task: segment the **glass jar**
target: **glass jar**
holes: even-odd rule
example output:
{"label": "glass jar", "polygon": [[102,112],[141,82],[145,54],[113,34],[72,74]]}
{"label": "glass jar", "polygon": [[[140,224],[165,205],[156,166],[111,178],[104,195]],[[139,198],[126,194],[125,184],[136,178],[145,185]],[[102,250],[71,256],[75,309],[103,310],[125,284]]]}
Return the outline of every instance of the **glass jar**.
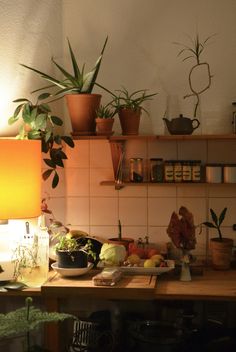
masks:
{"label": "glass jar", "polygon": [[167,182],[174,182],[174,165],[172,160],[166,160],[164,164],[164,181]]}
{"label": "glass jar", "polygon": [[129,173],[130,177],[130,181],[133,182],[143,182],[143,159],[141,158],[130,158],[130,171]]}
{"label": "glass jar", "polygon": [[174,182],[182,182],[183,178],[182,177],[182,165],[181,161],[175,161],[174,164]]}
{"label": "glass jar", "polygon": [[163,182],[163,159],[159,158],[151,158],[150,161],[150,181],[153,182]]}
{"label": "glass jar", "polygon": [[201,161],[199,160],[194,160],[191,162],[192,176],[192,182],[201,182]]}
{"label": "glass jar", "polygon": [[223,171],[224,179],[224,183],[236,183],[236,164],[227,164],[225,165],[224,166]]}
{"label": "glass jar", "polygon": [[191,161],[189,160],[184,160],[182,163],[182,178],[183,182],[191,182],[192,180],[192,174]]}
{"label": "glass jar", "polygon": [[206,167],[206,182],[209,183],[221,183],[222,181],[222,165],[220,164],[207,164]]}

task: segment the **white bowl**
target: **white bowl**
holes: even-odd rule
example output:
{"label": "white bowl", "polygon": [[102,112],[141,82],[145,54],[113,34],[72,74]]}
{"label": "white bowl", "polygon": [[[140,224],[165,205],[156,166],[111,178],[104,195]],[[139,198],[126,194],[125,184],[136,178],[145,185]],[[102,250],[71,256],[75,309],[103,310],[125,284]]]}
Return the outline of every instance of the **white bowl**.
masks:
{"label": "white bowl", "polygon": [[62,276],[80,276],[85,274],[92,269],[93,265],[93,263],[88,263],[88,266],[84,268],[62,268],[58,267],[58,263],[56,262],[52,264],[51,265],[52,269],[59,273]]}

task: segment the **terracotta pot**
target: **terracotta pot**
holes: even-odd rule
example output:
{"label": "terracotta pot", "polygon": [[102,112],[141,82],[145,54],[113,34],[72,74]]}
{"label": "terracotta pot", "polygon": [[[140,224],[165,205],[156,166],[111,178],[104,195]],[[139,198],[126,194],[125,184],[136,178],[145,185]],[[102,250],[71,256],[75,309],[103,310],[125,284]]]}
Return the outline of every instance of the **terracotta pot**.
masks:
{"label": "terracotta pot", "polygon": [[101,95],[97,94],[66,94],[66,98],[68,109],[71,121],[72,129],[74,135],[91,135],[95,134],[96,126],[95,120],[96,116],[96,111],[100,104],[101,99]]}
{"label": "terracotta pot", "polygon": [[108,136],[113,134],[112,127],[113,127],[114,119],[115,118],[105,118],[107,119],[101,118],[96,118],[96,134],[99,135],[108,135]]}
{"label": "terracotta pot", "polygon": [[134,242],[134,239],[125,237],[122,237],[121,241],[119,238],[111,238],[109,239],[109,243],[113,243],[118,245],[122,245],[125,246],[125,247],[128,252],[129,244]]}
{"label": "terracotta pot", "polygon": [[212,238],[210,241],[210,246],[212,257],[212,265],[215,270],[226,270],[230,269],[230,263],[232,255],[233,240],[232,239],[224,238],[220,242],[219,238]]}
{"label": "terracotta pot", "polygon": [[128,109],[120,109],[118,113],[122,130],[122,135],[138,135],[139,133],[140,118],[141,114],[141,109],[136,110]]}
{"label": "terracotta pot", "polygon": [[58,266],[60,268],[82,268],[87,267],[88,263],[88,257],[87,253],[81,250],[73,251],[67,251],[59,250],[55,253],[57,254]]}

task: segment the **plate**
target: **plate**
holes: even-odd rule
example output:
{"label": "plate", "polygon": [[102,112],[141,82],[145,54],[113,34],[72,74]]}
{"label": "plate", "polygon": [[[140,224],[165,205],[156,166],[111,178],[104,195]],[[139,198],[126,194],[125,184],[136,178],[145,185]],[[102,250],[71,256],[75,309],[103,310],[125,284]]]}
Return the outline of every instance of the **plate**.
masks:
{"label": "plate", "polygon": [[165,261],[167,265],[166,267],[154,267],[146,268],[142,266],[121,266],[120,269],[122,272],[129,273],[144,275],[160,275],[164,273],[168,272],[174,269],[175,267],[175,261],[173,260],[165,260]]}
{"label": "plate", "polygon": [[62,268],[58,267],[58,263],[56,262],[52,264],[51,265],[52,269],[54,270],[62,276],[68,277],[75,276],[80,276],[85,274],[92,269],[93,265],[92,263],[88,263],[88,266],[84,268]]}

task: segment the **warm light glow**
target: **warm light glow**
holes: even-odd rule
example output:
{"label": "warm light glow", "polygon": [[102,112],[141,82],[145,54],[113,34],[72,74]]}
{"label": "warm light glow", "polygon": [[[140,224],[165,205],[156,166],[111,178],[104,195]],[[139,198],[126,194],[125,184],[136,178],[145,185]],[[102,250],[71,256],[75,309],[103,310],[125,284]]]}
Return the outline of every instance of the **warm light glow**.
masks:
{"label": "warm light glow", "polygon": [[41,141],[26,140],[8,139],[1,138],[0,141],[0,219],[9,219],[30,218],[39,216],[41,212]]}

